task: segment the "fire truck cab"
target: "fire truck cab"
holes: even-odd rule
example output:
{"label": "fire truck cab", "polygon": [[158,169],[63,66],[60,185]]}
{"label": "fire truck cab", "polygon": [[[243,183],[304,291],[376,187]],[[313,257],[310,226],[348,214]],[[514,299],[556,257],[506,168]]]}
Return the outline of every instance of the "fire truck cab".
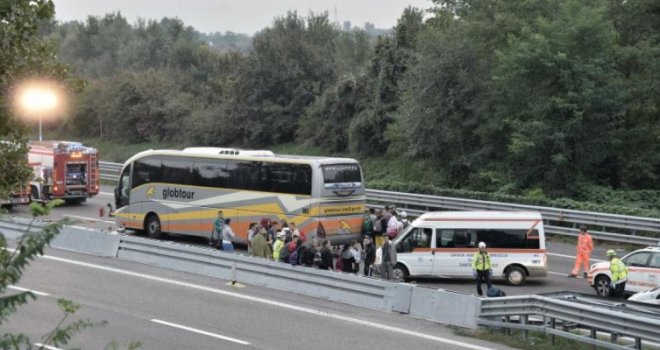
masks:
{"label": "fire truck cab", "polygon": [[31,183],[31,200],[36,201],[47,201],[51,199],[63,199],[68,203],[73,203],[77,204],[85,202],[87,198],[94,196],[99,193],[99,175],[98,152],[95,148],[87,147],[78,142],[62,141],[31,142],[28,157],[29,163],[34,171],[34,179]]}

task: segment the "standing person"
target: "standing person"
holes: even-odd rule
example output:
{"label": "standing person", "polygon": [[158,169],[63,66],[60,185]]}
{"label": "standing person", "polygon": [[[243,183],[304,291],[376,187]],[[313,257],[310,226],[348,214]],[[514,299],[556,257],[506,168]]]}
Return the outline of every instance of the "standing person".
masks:
{"label": "standing person", "polygon": [[486,282],[488,290],[492,287],[491,278],[492,273],[490,256],[486,250],[486,244],[483,242],[479,242],[478,246],[479,250],[473,255],[472,260],[472,265],[473,275],[476,279],[477,285],[477,291],[479,296],[483,296],[482,288],[481,287],[482,281]]}
{"label": "standing person", "polygon": [[282,248],[284,245],[285,232],[281,231],[276,234],[276,240],[273,246],[273,260],[279,262],[280,262],[281,257],[280,256]]}
{"label": "standing person", "polygon": [[370,208],[365,211],[365,215],[363,219],[363,221],[361,233],[363,237],[365,236],[372,237],[373,235],[374,229],[375,215],[373,215],[375,211],[374,208]]}
{"label": "standing person", "polygon": [[383,245],[381,246],[382,252],[382,256],[381,275],[383,279],[390,280],[392,279],[393,266],[396,265],[397,259],[396,255],[396,251],[390,241],[388,236],[384,234],[383,239]]}
{"label": "standing person", "polygon": [[612,297],[619,298],[623,298],[625,291],[625,287],[627,280],[627,275],[628,271],[626,266],[617,256],[616,252],[613,250],[608,250],[606,254],[610,262],[611,284],[610,283],[609,296]]}
{"label": "standing person", "polygon": [[589,262],[590,256],[593,250],[593,242],[591,237],[587,231],[586,226],[581,226],[579,232],[578,237],[578,241],[576,249],[576,259],[574,267],[569,277],[577,277],[581,263],[584,269],[583,273],[583,277],[587,279],[587,272],[589,269]]}
{"label": "standing person", "polygon": [[222,250],[227,251],[233,251],[234,249],[232,241],[234,240],[235,236],[235,234],[230,226],[231,220],[230,218],[226,218],[224,222],[224,224],[222,234]]}
{"label": "standing person", "polygon": [[267,259],[271,259],[271,254],[270,249],[266,240],[266,236],[267,232],[266,229],[262,227],[258,233],[255,236],[252,243],[253,248],[253,255],[259,257]]}
{"label": "standing person", "polygon": [[305,243],[307,240],[307,238],[304,232],[298,228],[297,227],[295,223],[296,222],[291,221],[290,223],[289,221],[289,227],[292,233],[293,234],[297,234]]}
{"label": "standing person", "polygon": [[390,240],[390,241],[395,239],[398,235],[402,227],[396,216],[396,212],[394,208],[393,208],[389,210],[389,216],[387,224],[387,228],[386,233]]}
{"label": "standing person", "polygon": [[321,257],[321,264],[319,265],[319,269],[330,270],[334,270],[333,265],[333,258],[330,241],[326,239],[326,240],[323,241],[321,251],[320,249]]}
{"label": "standing person", "polygon": [[342,259],[342,264],[343,268],[342,271],[351,273],[355,272],[354,267],[355,260],[353,255],[351,251],[351,246],[348,244],[344,244],[342,250],[340,254],[340,258]]}
{"label": "standing person", "polygon": [[212,246],[216,245],[218,249],[222,250],[222,237],[224,224],[223,211],[221,210],[217,212],[217,217],[214,222],[209,243]]}
{"label": "standing person", "polygon": [[363,252],[364,258],[364,276],[371,276],[372,274],[373,265],[375,261],[376,250],[372,240],[370,237],[365,237],[363,243],[364,248]]}
{"label": "standing person", "polygon": [[252,254],[252,246],[251,246],[254,236],[258,230],[258,227],[256,222],[252,222],[251,224],[250,222],[249,228],[247,234],[247,240],[248,254]]}
{"label": "standing person", "polygon": [[400,216],[401,220],[400,221],[403,226],[403,230],[405,230],[410,224],[409,220],[407,218],[407,214],[405,211],[401,211]]}
{"label": "standing person", "polygon": [[360,251],[359,248],[360,244],[356,241],[352,241],[350,251],[353,257],[354,261],[353,272],[357,274],[359,272],[360,268],[360,264],[362,260],[362,256]]}
{"label": "standing person", "polygon": [[386,216],[386,210],[380,210],[377,216],[376,220],[374,224],[374,235],[373,233],[375,243],[377,247],[382,246],[383,242],[383,235],[386,231],[388,218]]}

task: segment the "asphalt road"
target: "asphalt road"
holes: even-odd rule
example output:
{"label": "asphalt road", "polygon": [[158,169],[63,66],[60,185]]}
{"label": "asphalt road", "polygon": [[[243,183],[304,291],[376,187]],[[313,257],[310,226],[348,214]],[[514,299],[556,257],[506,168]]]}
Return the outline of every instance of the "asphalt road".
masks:
{"label": "asphalt road", "polygon": [[[567,276],[572,269],[575,259],[575,248],[574,244],[562,242],[558,240],[548,240],[547,244],[549,267],[549,275],[545,278],[527,280],[526,285],[516,287],[506,285],[503,280],[497,280],[493,283],[510,295],[536,294],[549,292],[568,291],[590,294],[595,292],[583,278],[568,278]],[[108,217],[107,203],[115,204],[112,186],[103,185],[100,194],[87,200],[86,204],[78,205],[66,205],[56,208],[51,216],[54,220],[65,216],[74,221],[75,225],[111,231],[116,227],[113,218]],[[468,294],[476,294],[476,288],[472,279],[461,279],[439,278],[434,279],[420,278],[411,281],[420,285],[432,288],[442,288]],[[592,256],[594,262],[605,257],[605,251],[613,247],[611,243],[596,242],[596,248]],[[173,236],[168,239],[187,244],[198,245],[206,245],[207,241],[192,237]],[[27,207],[17,207],[12,211],[12,215],[29,216],[29,211]],[[104,208],[104,217],[99,216],[99,208]],[[246,253],[239,250],[237,253]]]}
{"label": "asphalt road", "polygon": [[124,347],[130,341],[140,341],[143,349],[353,349],[357,348],[392,349],[505,349],[506,347],[456,335],[449,329],[435,323],[411,318],[401,314],[380,312],[249,286],[239,288],[224,286],[225,281],[123,261],[49,249],[46,256],[34,261],[17,287],[34,290],[39,293],[38,299],[19,309],[3,327],[3,332],[26,332],[35,344],[43,341],[42,335],[47,334],[63,315],[56,306],[56,299],[66,298],[80,305],[80,310],[67,321],[83,319],[93,322],[107,321],[106,325],[85,330],[75,336],[67,348],[100,349],[113,342]]}

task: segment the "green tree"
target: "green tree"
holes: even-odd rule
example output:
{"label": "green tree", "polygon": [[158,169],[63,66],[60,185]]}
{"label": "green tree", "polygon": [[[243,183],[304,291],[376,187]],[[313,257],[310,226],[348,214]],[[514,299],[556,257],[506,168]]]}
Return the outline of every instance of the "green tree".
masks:
{"label": "green tree", "polygon": [[19,183],[26,183],[32,173],[26,162],[27,146],[27,128],[24,122],[20,119],[16,105],[17,97],[17,85],[22,81],[36,77],[72,83],[66,80],[70,77],[68,68],[56,61],[51,46],[37,35],[39,21],[52,18],[54,9],[52,2],[43,0],[35,1],[15,1],[1,0],[0,5],[0,92],[0,140],[5,141],[0,143],[0,181],[0,197],[17,187]]}
{"label": "green tree", "polygon": [[373,56],[368,74],[371,88],[371,107],[367,110],[356,115],[351,122],[349,131],[350,137],[350,148],[353,153],[365,155],[375,155],[382,154],[389,147],[390,139],[385,137],[385,130],[393,123],[400,104],[400,85],[407,70],[415,65],[415,50],[418,34],[423,27],[423,11],[408,6],[399,19],[395,28],[393,35],[379,37],[375,47]]}
{"label": "green tree", "polygon": [[616,38],[616,33],[607,18],[603,7],[586,5],[583,1],[566,0],[562,3],[558,12],[524,27],[519,35],[510,37],[508,47],[498,51],[497,67],[494,78],[497,93],[496,114],[511,130],[506,164],[510,164],[512,175],[523,188],[538,184],[547,192],[554,195],[576,193],[575,185],[591,177],[591,173],[608,162],[612,151],[619,142],[620,134],[616,132],[622,116],[622,99],[616,84],[618,74],[612,62]]}

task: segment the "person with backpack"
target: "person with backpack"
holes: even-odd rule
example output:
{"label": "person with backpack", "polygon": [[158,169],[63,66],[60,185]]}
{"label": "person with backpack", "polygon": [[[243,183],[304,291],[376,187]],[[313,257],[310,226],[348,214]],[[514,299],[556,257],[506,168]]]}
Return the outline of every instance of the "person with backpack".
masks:
{"label": "person with backpack", "polygon": [[373,235],[374,241],[377,247],[382,246],[383,242],[383,235],[387,226],[387,221],[388,219],[385,214],[385,210],[380,210],[374,223]]}
{"label": "person with backpack", "polygon": [[364,273],[365,276],[372,276],[373,266],[376,256],[376,249],[371,238],[369,237],[365,237],[363,243],[363,247]]}
{"label": "person with backpack", "polygon": [[284,245],[284,240],[285,234],[282,230],[276,234],[276,240],[273,246],[273,260],[279,262],[280,260],[280,255],[282,248]]}
{"label": "person with backpack", "polygon": [[333,258],[330,241],[326,239],[326,240],[323,241],[322,247],[320,250],[320,255],[321,261],[319,265],[318,264],[319,269],[328,270],[334,270],[333,265]]}
{"label": "person with backpack", "polygon": [[370,208],[366,210],[366,214],[363,219],[362,230],[361,228],[361,233],[363,237],[366,236],[372,237],[374,232],[374,216],[375,218],[374,212],[375,212],[374,208]]}

